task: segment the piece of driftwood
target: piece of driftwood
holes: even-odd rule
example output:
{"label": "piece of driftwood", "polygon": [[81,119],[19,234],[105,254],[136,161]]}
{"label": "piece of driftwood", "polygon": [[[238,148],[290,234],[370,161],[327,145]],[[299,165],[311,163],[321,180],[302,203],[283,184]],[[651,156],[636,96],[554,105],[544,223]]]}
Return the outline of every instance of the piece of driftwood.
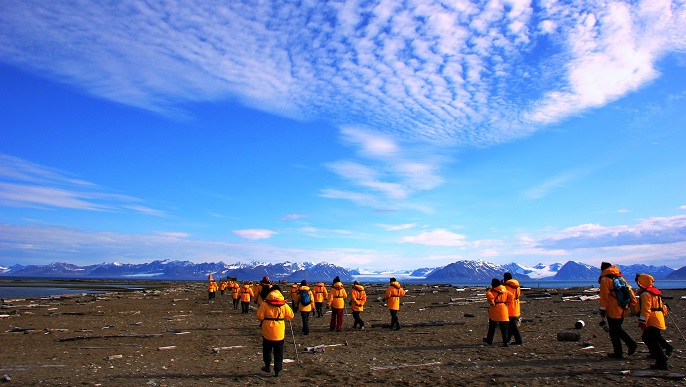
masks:
{"label": "piece of driftwood", "polygon": [[15,327],[5,332],[20,332],[24,333],[28,332],[35,331],[35,328],[25,328]]}
{"label": "piece of driftwood", "polygon": [[[403,327],[430,327],[434,326],[457,325],[465,325],[465,321],[448,322],[450,321],[443,321],[437,320],[439,321],[431,321],[415,323],[405,323],[400,325]],[[371,324],[371,328],[390,328],[390,323],[383,323],[381,324]]]}
{"label": "piece of driftwood", "polygon": [[117,335],[109,335],[87,336],[78,336],[67,338],[58,339],[59,342],[74,341],[82,340],[99,339],[122,338],[143,338],[162,337],[162,334],[121,334]]}
{"label": "piece of driftwood", "polygon": [[395,366],[370,366],[370,370],[376,371],[377,370],[384,370],[395,369],[411,367],[418,367],[427,366],[438,365],[442,363],[440,362],[428,362],[430,363],[412,364],[403,364]]}
{"label": "piece of driftwood", "polygon": [[234,349],[238,348],[242,348],[245,346],[238,345],[236,346],[232,346],[216,347],[212,348],[212,351],[215,353],[219,353],[220,351]]}
{"label": "piece of driftwood", "polygon": [[176,346],[172,345],[173,346],[166,346],[158,347],[158,349],[159,351],[170,350],[176,349]]}

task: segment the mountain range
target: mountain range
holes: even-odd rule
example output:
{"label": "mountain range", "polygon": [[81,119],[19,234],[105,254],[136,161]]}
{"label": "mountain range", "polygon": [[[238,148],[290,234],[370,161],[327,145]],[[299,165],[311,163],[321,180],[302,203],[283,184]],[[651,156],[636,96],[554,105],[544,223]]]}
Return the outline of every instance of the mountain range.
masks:
{"label": "mountain range", "polygon": [[[374,271],[362,269],[348,269],[324,262],[320,263],[296,263],[287,261],[282,263],[268,263],[256,262],[227,264],[223,262],[195,263],[188,261],[155,260],[149,263],[135,264],[115,263],[105,263],[82,266],[66,263],[58,262],[47,265],[15,265],[8,267],[0,267],[0,276],[46,278],[134,279],[177,280],[205,280],[210,272],[216,278],[235,277],[248,280],[258,280],[266,276],[273,280],[285,280],[291,282],[299,282],[304,279],[310,282],[319,281],[330,282],[336,275],[344,282],[350,282],[356,279],[372,282],[384,282],[390,277],[398,277],[405,281],[421,281],[435,283],[452,283],[460,281],[473,281],[478,282],[489,281],[493,278],[501,278],[506,271],[512,273],[515,279],[527,281],[538,280],[553,281],[557,280],[576,281],[597,280],[600,274],[600,268],[572,261],[564,263],[540,264],[530,267],[514,263],[503,265],[495,264],[483,261],[461,260],[442,267],[394,271]],[[617,265],[625,278],[632,281],[637,273],[647,273],[658,279],[686,279],[686,266],[676,270],[663,266],[641,265]]]}

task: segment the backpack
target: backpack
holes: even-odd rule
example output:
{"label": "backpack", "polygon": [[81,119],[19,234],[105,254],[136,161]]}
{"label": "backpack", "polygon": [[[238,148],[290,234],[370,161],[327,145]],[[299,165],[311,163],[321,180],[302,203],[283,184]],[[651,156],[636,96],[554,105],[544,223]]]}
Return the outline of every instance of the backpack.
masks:
{"label": "backpack", "polygon": [[627,308],[631,300],[631,290],[626,282],[622,276],[618,276],[613,278],[612,277],[613,284],[615,295],[618,305],[623,309]]}
{"label": "backpack", "polygon": [[299,290],[300,298],[299,303],[304,306],[308,306],[311,302],[311,299],[308,290],[301,290],[300,292]]}

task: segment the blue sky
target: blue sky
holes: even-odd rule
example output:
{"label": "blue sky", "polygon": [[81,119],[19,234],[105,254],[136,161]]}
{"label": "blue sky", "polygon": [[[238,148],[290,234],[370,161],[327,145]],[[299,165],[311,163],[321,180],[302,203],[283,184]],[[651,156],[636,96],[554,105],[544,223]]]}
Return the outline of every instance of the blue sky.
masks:
{"label": "blue sky", "polygon": [[347,267],[378,269],[434,267],[465,259],[530,265],[565,261],[662,264],[677,268],[686,265],[686,8],[684,1],[593,2],[505,1],[440,3],[436,1],[254,2],[185,1],[57,2],[7,0],[0,5],[0,265],[50,263],[145,262],[157,259],[203,261],[325,261]]}

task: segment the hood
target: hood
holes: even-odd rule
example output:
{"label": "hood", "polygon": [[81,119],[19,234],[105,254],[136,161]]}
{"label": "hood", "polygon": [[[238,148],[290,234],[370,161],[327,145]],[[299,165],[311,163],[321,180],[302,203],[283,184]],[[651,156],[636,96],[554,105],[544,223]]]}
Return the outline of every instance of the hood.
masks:
{"label": "hood", "polygon": [[283,305],[285,302],[284,298],[281,292],[277,290],[273,290],[267,295],[266,300],[269,304],[274,305]]}
{"label": "hood", "polygon": [[343,288],[343,284],[340,282],[336,282],[333,286],[333,288],[337,289],[341,289]]}
{"label": "hood", "polygon": [[353,288],[354,289],[358,291],[363,291],[364,289],[364,287],[363,286],[358,284],[359,285],[354,285]]}
{"label": "hood", "polygon": [[659,295],[662,293],[658,289],[654,288],[654,279],[651,275],[647,274],[636,274],[636,282],[642,290],[646,290],[655,295]]}
{"label": "hood", "polygon": [[250,285],[248,284],[244,284],[243,287],[246,288],[250,288]]}
{"label": "hood", "polygon": [[500,285],[496,287],[492,287],[492,291],[493,290],[497,292],[502,292],[506,291],[506,289],[504,285]]}
{"label": "hood", "polygon": [[601,277],[608,276],[608,275],[614,277],[621,276],[621,273],[617,266],[611,266],[602,271],[601,276]]}
{"label": "hood", "polygon": [[520,285],[518,281],[519,280],[512,279],[508,279],[510,280],[505,281],[505,284],[510,286],[513,287],[519,287]]}
{"label": "hood", "polygon": [[400,282],[395,281],[393,282],[392,283],[391,281],[390,286],[396,287],[394,288],[400,289],[402,286],[398,283]]}
{"label": "hood", "polygon": [[320,286],[318,287],[324,286],[326,285],[322,282],[318,282],[314,285],[316,286]]}
{"label": "hood", "polygon": [[310,287],[308,286],[300,286],[299,289],[301,291],[309,291],[310,289]]}

